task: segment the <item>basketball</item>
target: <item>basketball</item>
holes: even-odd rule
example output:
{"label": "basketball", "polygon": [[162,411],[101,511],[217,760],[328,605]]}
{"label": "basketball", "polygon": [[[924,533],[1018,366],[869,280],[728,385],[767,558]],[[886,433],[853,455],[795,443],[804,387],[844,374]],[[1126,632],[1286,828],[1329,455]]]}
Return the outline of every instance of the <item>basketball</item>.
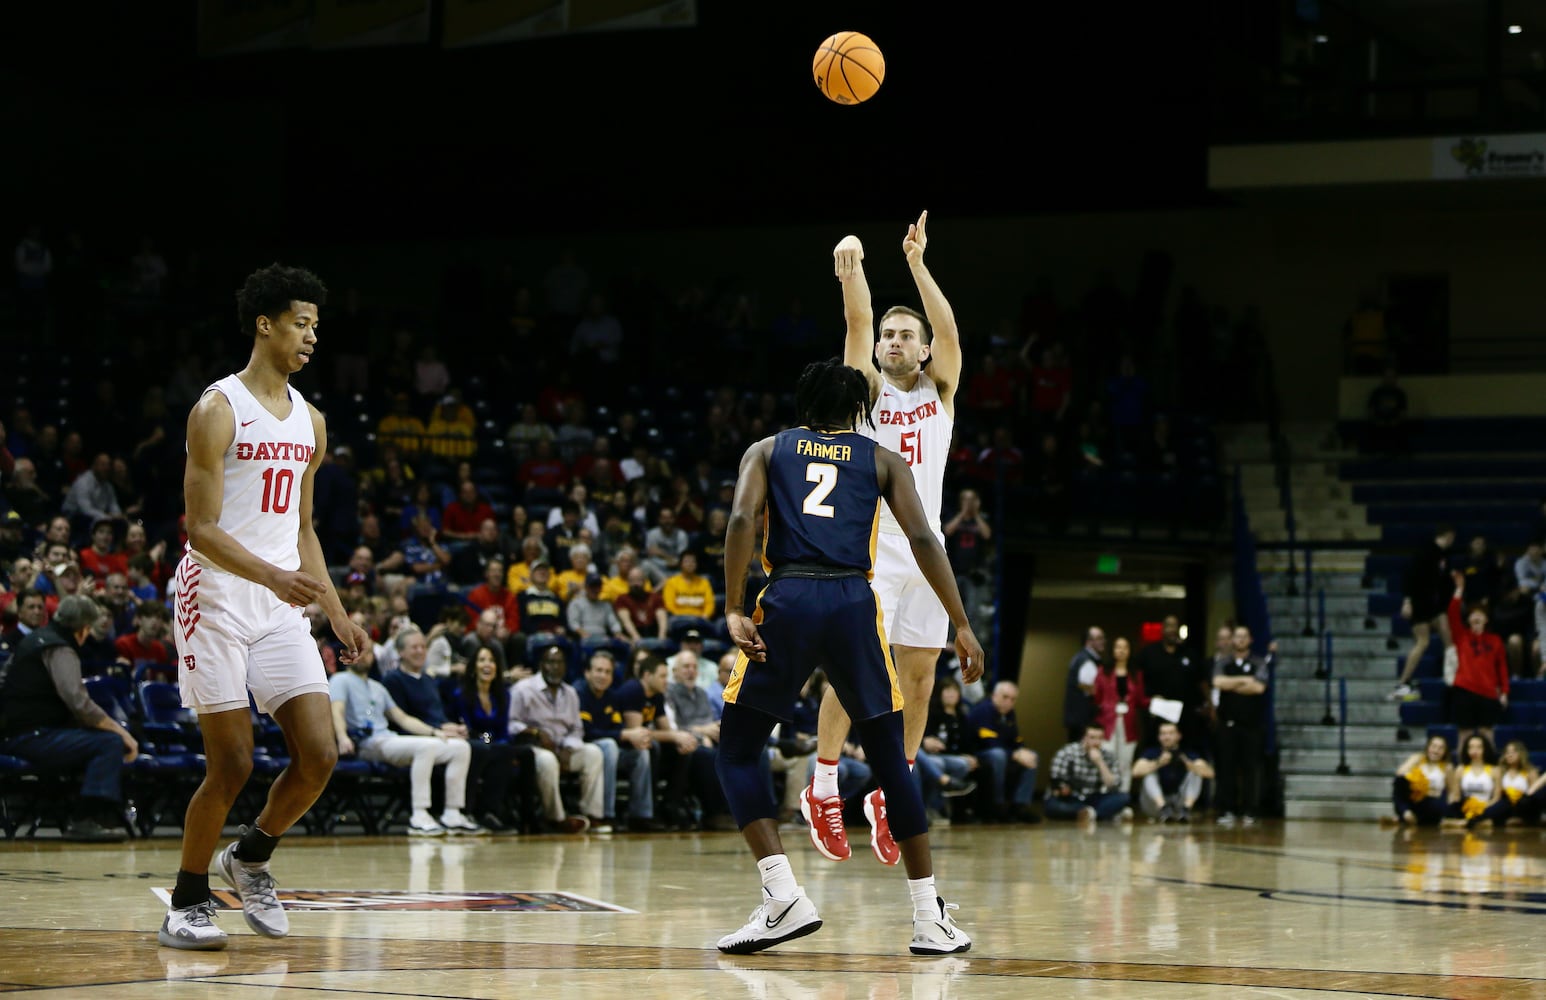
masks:
{"label": "basketball", "polygon": [[813,63],[813,75],[817,86],[827,98],[839,104],[849,105],[861,103],[873,97],[884,80],[885,62],[881,51],[869,37],[858,32],[842,31],[830,36],[818,47]]}

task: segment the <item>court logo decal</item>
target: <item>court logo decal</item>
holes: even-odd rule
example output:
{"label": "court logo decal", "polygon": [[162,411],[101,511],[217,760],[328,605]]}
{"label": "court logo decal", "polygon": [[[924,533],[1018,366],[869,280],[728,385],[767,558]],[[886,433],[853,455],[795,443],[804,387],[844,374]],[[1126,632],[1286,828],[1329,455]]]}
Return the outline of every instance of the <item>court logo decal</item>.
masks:
{"label": "court logo decal", "polygon": [[[289,912],[545,912],[558,913],[591,912],[636,913],[637,911],[570,892],[559,891],[465,892],[383,890],[280,889],[277,896]],[[212,888],[211,895],[217,909],[241,911],[240,896],[226,888]],[[154,888],[154,894],[166,904],[170,905],[170,889]]]}

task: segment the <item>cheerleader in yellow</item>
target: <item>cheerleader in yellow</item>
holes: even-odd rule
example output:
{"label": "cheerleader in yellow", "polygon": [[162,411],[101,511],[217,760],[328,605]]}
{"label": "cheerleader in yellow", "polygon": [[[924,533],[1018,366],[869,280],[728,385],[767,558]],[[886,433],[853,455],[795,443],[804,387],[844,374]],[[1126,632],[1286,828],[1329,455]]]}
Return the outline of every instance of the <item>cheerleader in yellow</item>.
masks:
{"label": "cheerleader in yellow", "polygon": [[1498,766],[1499,797],[1483,813],[1481,819],[1498,825],[1508,822],[1521,823],[1535,820],[1539,815],[1535,800],[1530,797],[1531,789],[1537,784],[1538,772],[1531,762],[1528,749],[1522,741],[1512,740],[1504,747]]}
{"label": "cheerleader in yellow", "polygon": [[1454,772],[1451,778],[1448,813],[1443,825],[1474,828],[1487,808],[1497,800],[1501,792],[1495,769],[1486,763],[1491,749],[1486,739],[1474,733],[1465,740],[1462,758],[1465,763]]}
{"label": "cheerleader in yellow", "polygon": [[1397,769],[1394,784],[1393,799],[1396,816],[1403,825],[1437,826],[1445,816],[1451,776],[1454,769],[1450,761],[1450,749],[1446,738],[1440,734],[1430,737],[1423,752],[1411,754]]}

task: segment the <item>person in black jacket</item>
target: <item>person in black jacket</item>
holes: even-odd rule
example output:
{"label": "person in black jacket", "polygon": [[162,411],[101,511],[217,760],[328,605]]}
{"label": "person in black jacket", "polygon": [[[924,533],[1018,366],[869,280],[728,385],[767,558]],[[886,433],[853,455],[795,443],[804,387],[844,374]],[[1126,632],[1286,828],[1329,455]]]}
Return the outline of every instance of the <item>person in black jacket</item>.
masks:
{"label": "person in black jacket", "polygon": [[1071,660],[1066,677],[1063,721],[1071,743],[1080,741],[1088,724],[1095,717],[1092,695],[1097,674],[1103,660],[1105,651],[1105,633],[1101,628],[1092,626],[1087,631],[1084,645]]}
{"label": "person in black jacket", "polygon": [[978,767],[978,758],[965,752],[967,706],[964,702],[960,684],[953,676],[936,682],[925,732],[915,763],[915,777],[920,785],[931,825],[949,825],[943,813],[944,798],[968,795],[977,788],[976,783],[970,776]]}
{"label": "person in black jacket", "polygon": [[74,595],[63,598],[50,623],[29,633],[0,672],[0,752],[24,759],[40,769],[68,772],[85,767],[76,814],[64,831],[65,839],[92,842],[117,842],[125,838],[118,828],[122,813],[122,766],[138,757],[138,741],[90,697],[81,678],[80,648],[102,611],[90,597]]}
{"label": "person in black jacket", "polygon": [[1449,552],[1456,539],[1456,531],[1451,525],[1439,525],[1433,538],[1413,554],[1403,577],[1403,602],[1399,615],[1411,622],[1413,645],[1409,651],[1400,678],[1389,699],[1398,700],[1413,696],[1413,690],[1409,683],[1427,649],[1432,631],[1437,630],[1447,646],[1450,640],[1445,614],[1451,589]]}

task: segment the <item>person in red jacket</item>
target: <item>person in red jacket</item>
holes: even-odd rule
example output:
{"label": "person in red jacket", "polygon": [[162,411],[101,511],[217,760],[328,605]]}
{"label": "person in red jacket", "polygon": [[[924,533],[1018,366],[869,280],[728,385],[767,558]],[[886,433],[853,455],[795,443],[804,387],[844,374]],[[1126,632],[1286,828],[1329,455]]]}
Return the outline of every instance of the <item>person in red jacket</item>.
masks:
{"label": "person in red jacket", "polygon": [[1149,701],[1144,688],[1142,672],[1129,669],[1131,643],[1124,637],[1117,637],[1113,643],[1111,663],[1104,664],[1097,675],[1092,694],[1095,710],[1095,721],[1103,730],[1108,745],[1116,757],[1119,769],[1120,792],[1130,792],[1133,759],[1143,730],[1143,724]]}
{"label": "person in red jacket", "polygon": [[1464,573],[1456,571],[1451,574],[1456,587],[1447,612],[1452,639],[1457,651],[1458,666],[1453,683],[1451,706],[1453,719],[1458,731],[1458,745],[1463,746],[1470,733],[1479,733],[1492,745],[1494,726],[1500,721],[1507,706],[1510,679],[1504,642],[1500,636],[1486,631],[1488,616],[1484,607],[1477,605],[1462,622],[1462,600],[1466,579]]}

